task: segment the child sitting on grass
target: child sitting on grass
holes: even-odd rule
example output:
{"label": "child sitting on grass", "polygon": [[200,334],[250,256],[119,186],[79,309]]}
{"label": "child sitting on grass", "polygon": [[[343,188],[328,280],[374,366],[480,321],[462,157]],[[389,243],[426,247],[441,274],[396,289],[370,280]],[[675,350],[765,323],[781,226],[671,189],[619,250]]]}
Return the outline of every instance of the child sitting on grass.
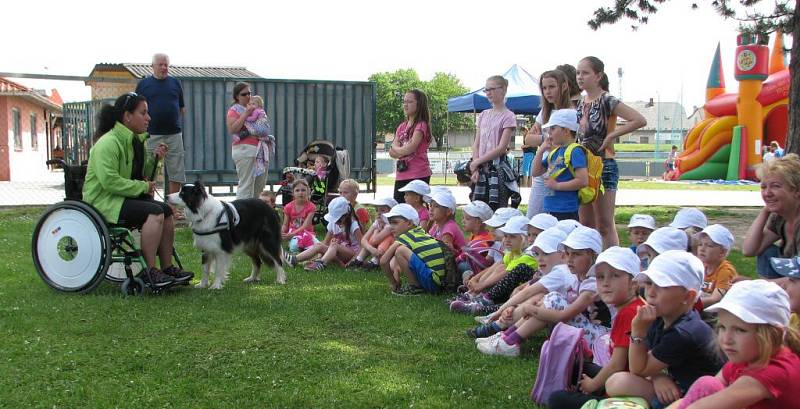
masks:
{"label": "child sitting on grass", "polygon": [[637,284],[634,279],[639,273],[639,258],[627,248],[613,246],[601,253],[590,271],[590,275],[595,275],[601,300],[608,306],[613,306],[617,312],[611,326],[610,335],[610,361],[601,367],[590,361],[584,363],[577,391],[560,391],[552,393],[548,400],[548,407],[552,409],[563,409],[581,408],[583,404],[593,399],[601,399],[605,394],[605,382],[613,374],[628,369],[628,350],[630,342],[629,335],[633,319],[639,307],[645,305],[645,301],[637,295]]}
{"label": "child sitting on grass", "polygon": [[369,225],[370,218],[369,211],[357,203],[357,198],[360,188],[358,182],[353,179],[345,179],[340,182],[338,191],[341,197],[345,197],[350,205],[353,209],[362,234],[367,230],[366,226]]}
{"label": "child sitting on grass", "polygon": [[570,297],[558,292],[549,293],[542,298],[541,305],[526,305],[522,308],[524,317],[506,330],[487,338],[476,338],[477,347],[480,352],[490,355],[519,356],[521,343],[549,325],[562,322],[584,330],[584,338],[588,345],[592,345],[597,338],[607,333],[610,325],[610,314],[607,307],[598,300],[596,280],[589,272],[597,256],[602,250],[602,241],[600,235],[596,230],[584,226],[574,230],[562,244],[565,250],[569,269],[577,278],[580,283],[577,298]]}
{"label": "child sitting on grass", "polygon": [[267,190],[265,190],[260,193],[259,198],[263,201],[269,206],[274,209],[276,208],[276,196],[275,192]]}
{"label": "child sitting on grass", "polygon": [[391,229],[384,215],[390,211],[397,203],[392,197],[386,197],[377,200],[372,204],[375,206],[376,216],[373,223],[364,235],[361,241],[361,249],[359,253],[348,265],[348,267],[359,268],[366,270],[370,270],[378,268],[380,258],[394,241]]}
{"label": "child sitting on grass", "polygon": [[538,235],[532,246],[531,252],[537,261],[541,278],[536,281],[531,280],[526,286],[520,286],[521,290],[514,292],[510,298],[493,313],[484,317],[476,318],[482,325],[467,331],[467,334],[473,338],[485,338],[507,328],[515,322],[522,319],[522,314],[517,314],[523,305],[538,303],[544,295],[550,292],[560,292],[566,297],[573,297],[577,294],[578,284],[577,278],[568,269],[564,252],[560,247],[562,242],[567,238],[566,234],[558,228],[553,227],[544,231]]}
{"label": "child sitting on grass", "polygon": [[636,254],[639,246],[645,242],[656,228],[655,220],[651,215],[637,214],[633,214],[629,222],[628,226],[630,245],[631,243],[630,249]]}
{"label": "child sitting on grass", "polygon": [[308,183],[305,179],[297,179],[292,184],[292,193],[294,199],[283,207],[284,215],[284,219],[281,231],[282,240],[288,241],[289,253],[297,253],[311,247],[317,242],[314,232],[313,221],[313,217],[316,211],[316,205],[309,200],[310,191],[310,187]]}
{"label": "child sitting on grass", "polygon": [[459,256],[466,242],[464,235],[455,220],[456,202],[455,198],[449,190],[436,190],[431,193],[431,217],[433,225],[428,232],[434,238],[441,241],[447,245],[455,256]]}
{"label": "child sitting on grass", "polygon": [[677,228],[684,231],[688,238],[690,249],[693,254],[697,255],[697,241],[694,236],[708,225],[708,219],[703,212],[696,208],[681,208],[676,214],[669,226]]}
{"label": "child sitting on grass", "polygon": [[527,233],[528,219],[524,216],[516,216],[508,220],[504,226],[500,228],[504,235],[503,242],[505,252],[503,262],[507,274],[489,289],[477,295],[470,300],[456,299],[450,303],[450,310],[454,312],[461,312],[474,315],[478,314],[482,315],[491,312],[496,311],[500,304],[508,300],[516,286],[531,280],[538,269],[538,264],[533,256],[524,253]]}
{"label": "child sitting on grass", "polygon": [[645,242],[639,245],[637,249],[637,254],[641,262],[641,270],[647,269],[649,264],[655,257],[664,252],[670,250],[678,250],[687,251],[688,243],[688,236],[682,231],[673,227],[662,227],[654,231]]}
{"label": "child sitting on grass", "polygon": [[702,262],[695,256],[684,250],[671,250],[660,253],[636,279],[644,283],[647,304],[639,307],[632,323],[628,353],[629,371],[613,374],[606,383],[606,391],[609,396],[633,396],[643,398],[651,403],[651,407],[663,407],[682,397],[693,383],[702,376],[714,374],[722,367],[714,347],[713,331],[693,308],[702,287],[704,271]]}
{"label": "child sitting on grass", "polygon": [[[419,225],[419,214],[411,205],[403,203],[393,207],[386,215],[396,240],[389,248],[381,258],[380,263],[382,269],[389,281],[393,294],[403,296],[418,295],[426,292],[432,294],[439,293],[446,270],[445,257],[446,247],[425,232]],[[406,279],[408,284],[401,287],[401,273]]]}
{"label": "child sitting on grass", "polygon": [[426,203],[431,192],[430,186],[425,182],[421,180],[413,180],[397,191],[404,193],[404,202],[412,206],[418,213],[419,221],[420,219],[419,225],[426,233],[430,228],[432,224]]}
{"label": "child sitting on grass", "polygon": [[486,225],[493,228],[494,243],[492,246],[493,251],[490,253],[494,256],[493,264],[487,268],[470,276],[465,285],[458,290],[461,293],[469,292],[469,296],[473,297],[496,283],[506,275],[506,270],[503,261],[504,254],[502,241],[504,234],[499,229],[511,218],[517,216],[522,216],[522,212],[514,208],[500,208],[495,211],[493,216],[485,222]]}
{"label": "child sitting on grass", "polygon": [[315,244],[311,247],[297,255],[289,255],[286,262],[292,267],[303,261],[310,260],[318,255],[322,257],[307,264],[304,268],[309,271],[323,271],[327,264],[335,262],[345,265],[358,253],[362,236],[360,228],[353,209],[345,197],[337,197],[328,204],[328,213],[323,217],[327,222],[327,232],[323,242]]}
{"label": "child sitting on grass", "polygon": [[555,227],[558,221],[554,216],[546,213],[540,213],[535,215],[529,220],[527,229],[528,231],[528,241],[527,245],[531,246],[540,233],[552,227]]}
{"label": "child sitting on grass", "polygon": [[732,233],[726,228],[718,223],[707,227],[698,234],[698,258],[703,262],[705,269],[704,282],[700,298],[704,307],[710,306],[720,301],[725,293],[731,286],[738,274],[733,264],[726,260],[734,241]]}
{"label": "child sitting on grass", "polygon": [[494,237],[488,230],[485,222],[492,217],[493,212],[487,204],[481,201],[474,201],[462,207],[462,220],[465,232],[470,234],[468,243],[462,248],[462,252],[456,257],[457,269],[458,274],[462,277],[462,282],[465,286],[473,275],[473,271],[481,271],[490,266],[494,259],[489,253],[496,251],[491,249],[494,243]]}
{"label": "child sitting on grass", "polygon": [[676,406],[680,409],[727,408],[737,407],[760,408],[800,408],[800,401],[795,394],[800,378],[800,333],[789,326],[790,316],[790,303],[788,295],[777,284],[763,280],[748,280],[735,283],[718,304],[705,309],[709,312],[718,312],[717,343],[729,360],[716,375],[701,377],[690,387],[684,399]]}

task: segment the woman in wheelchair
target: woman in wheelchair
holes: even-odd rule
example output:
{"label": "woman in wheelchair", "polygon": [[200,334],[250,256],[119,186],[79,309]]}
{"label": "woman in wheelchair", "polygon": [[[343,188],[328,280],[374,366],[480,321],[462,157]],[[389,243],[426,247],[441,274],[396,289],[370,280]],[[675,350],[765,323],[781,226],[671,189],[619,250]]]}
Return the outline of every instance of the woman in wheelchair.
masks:
{"label": "woman in wheelchair", "polygon": [[[166,145],[160,145],[151,152],[145,152],[145,142],[150,119],[147,102],[144,97],[131,92],[123,95],[116,99],[114,106],[106,105],[101,110],[95,135],[96,143],[91,147],[82,199],[96,208],[109,223],[132,229],[141,229],[141,248],[147,268],[140,277],[150,284],[158,287],[192,280],[193,273],[182,270],[173,264],[174,223],[172,210],[166,203],[154,200],[155,182],[147,179],[144,175],[151,175],[158,159],[162,159],[166,153]],[[156,254],[159,259],[161,269],[156,268]]]}

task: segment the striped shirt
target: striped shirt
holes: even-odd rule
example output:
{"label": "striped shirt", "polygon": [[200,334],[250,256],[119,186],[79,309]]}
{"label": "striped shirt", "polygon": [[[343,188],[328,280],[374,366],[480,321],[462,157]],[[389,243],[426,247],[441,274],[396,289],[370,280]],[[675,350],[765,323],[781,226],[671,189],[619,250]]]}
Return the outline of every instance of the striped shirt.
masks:
{"label": "striped shirt", "polygon": [[432,279],[438,286],[441,282],[441,278],[445,276],[445,263],[443,251],[438,241],[424,231],[421,227],[417,226],[397,237],[396,241],[408,247],[433,271]]}

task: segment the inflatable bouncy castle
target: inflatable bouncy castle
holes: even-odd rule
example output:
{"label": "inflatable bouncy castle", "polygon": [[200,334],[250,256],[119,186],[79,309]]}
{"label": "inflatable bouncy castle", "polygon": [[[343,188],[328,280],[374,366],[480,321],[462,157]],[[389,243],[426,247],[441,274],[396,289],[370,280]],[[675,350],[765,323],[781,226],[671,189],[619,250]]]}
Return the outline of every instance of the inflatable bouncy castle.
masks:
{"label": "inflatable bouncy castle", "polygon": [[692,128],[685,138],[682,151],[677,159],[675,170],[665,173],[664,178],[668,180],[739,179],[756,180],[755,169],[762,161],[762,147],[776,141],[781,147],[785,147],[788,127],[788,98],[790,83],[790,74],[785,61],[782,34],[777,32],[771,55],[765,41],[754,36],[740,35],[737,39],[737,46],[735,58],[735,77],[739,84],[739,93],[726,93],[719,44],[716,51],[707,82],[704,119]]}

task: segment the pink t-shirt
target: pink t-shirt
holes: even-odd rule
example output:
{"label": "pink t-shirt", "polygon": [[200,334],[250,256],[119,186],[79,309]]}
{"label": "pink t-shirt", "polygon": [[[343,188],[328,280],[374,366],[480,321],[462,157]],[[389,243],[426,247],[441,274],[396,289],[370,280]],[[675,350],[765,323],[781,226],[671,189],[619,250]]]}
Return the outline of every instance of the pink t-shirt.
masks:
{"label": "pink t-shirt", "polygon": [[466,243],[465,237],[455,221],[450,218],[441,228],[438,224],[434,224],[428,232],[431,236],[438,240],[442,240],[445,234],[450,234],[453,239],[454,255],[456,256],[461,253],[462,249]]}
{"label": "pink t-shirt", "polygon": [[[233,139],[234,135],[230,135],[233,141],[232,144],[234,146],[242,144],[257,146],[259,141],[257,137],[250,135],[247,131],[243,124],[242,127],[239,131],[240,140]],[[237,120],[244,112],[244,107],[238,104],[234,104],[227,112],[227,118]]]}
{"label": "pink t-shirt", "polygon": [[[289,221],[289,232],[294,232],[302,226],[306,218],[310,214],[314,214],[316,210],[316,206],[310,201],[306,202],[305,206],[299,209],[297,207],[294,200],[283,207],[285,216]],[[314,234],[313,223],[304,230]]]}
{"label": "pink t-shirt", "polygon": [[800,401],[795,394],[798,380],[800,379],[800,358],[785,346],[780,351],[772,357],[766,366],[754,369],[749,369],[747,364],[736,364],[729,362],[722,367],[722,375],[729,386],[742,376],[752,377],[773,395],[774,399],[763,400],[747,408],[768,409],[774,408],[791,409],[800,409]]}
{"label": "pink t-shirt", "polygon": [[420,220],[420,224],[429,220],[430,218],[428,209],[423,206],[418,209],[417,209],[419,220]]}
{"label": "pink t-shirt", "polygon": [[473,158],[483,157],[488,152],[498,146],[504,129],[509,128],[516,128],[516,121],[515,114],[511,111],[504,107],[501,111],[490,109],[482,111],[478,116],[477,125],[480,131],[479,137],[478,152],[473,152]]}
{"label": "pink t-shirt", "polygon": [[[397,171],[396,176],[396,180],[406,180],[424,178],[432,175],[427,154],[431,141],[430,131],[426,122],[415,123],[413,131],[420,131],[423,136],[415,152],[401,159],[406,160],[408,165],[407,171]],[[411,141],[414,132],[407,132],[408,123],[405,121],[398,126],[395,134],[402,146]]]}

